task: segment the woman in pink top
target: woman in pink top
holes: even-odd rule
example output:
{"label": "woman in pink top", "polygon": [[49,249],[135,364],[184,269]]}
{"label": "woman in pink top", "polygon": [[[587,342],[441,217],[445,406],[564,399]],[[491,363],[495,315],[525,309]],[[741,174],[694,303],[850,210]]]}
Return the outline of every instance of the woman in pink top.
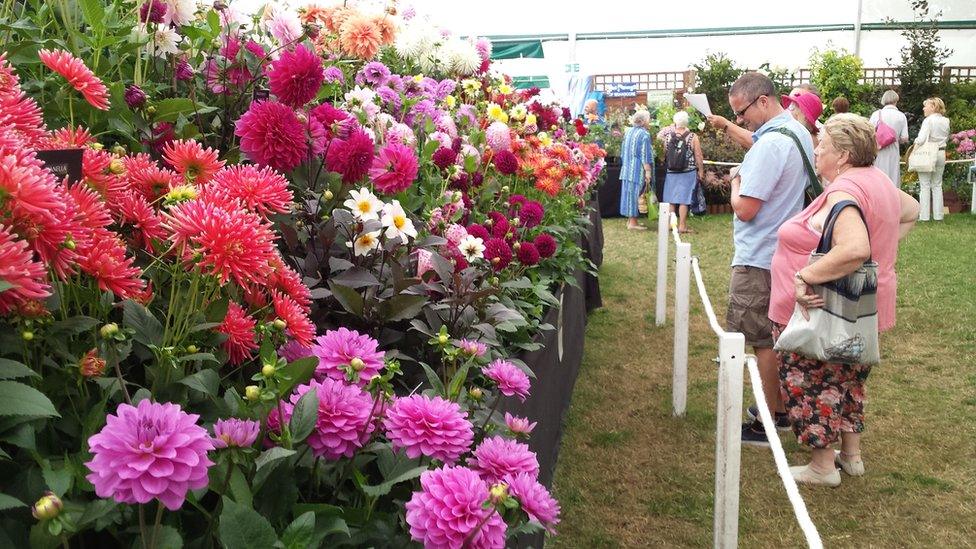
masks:
{"label": "woman in pink top", "polygon": [[[877,150],[874,127],[862,116],[846,113],[832,116],[823,127],[816,153],[816,167],[819,175],[828,183],[823,194],[802,211],[781,226],[771,268],[772,283],[769,316],[775,325],[774,339],[788,322],[797,303],[803,309],[821,307],[824,301],[808,287],[838,279],[853,272],[870,258],[878,263],[878,287],[877,296],[879,331],[894,327],[896,284],[894,268],[899,240],[912,228],[919,212],[918,201],[895,187],[883,172],[872,166]],[[800,442],[813,448],[811,464],[790,468],[798,482],[836,486],[842,481],[834,460],[850,475],[863,475],[864,467],[860,455],[860,433],[864,430],[864,384],[871,366],[821,362],[792,353],[779,353],[783,396],[794,431]],[[843,208],[836,219],[831,251],[813,264],[808,264],[810,255],[817,247],[825,220],[833,205],[843,200],[851,200],[859,206]],[[841,441],[841,452],[835,455],[831,445]],[[862,221],[858,207],[867,222]]]}

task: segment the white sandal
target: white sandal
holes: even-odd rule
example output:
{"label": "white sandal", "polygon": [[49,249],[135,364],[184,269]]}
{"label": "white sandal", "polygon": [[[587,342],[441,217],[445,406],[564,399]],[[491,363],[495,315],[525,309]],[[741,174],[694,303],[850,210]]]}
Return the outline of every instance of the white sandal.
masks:
{"label": "white sandal", "polygon": [[[835,463],[840,466],[844,472],[851,476],[863,476],[865,473],[864,461],[860,459],[847,461],[842,458],[844,454],[839,450],[835,450]],[[854,456],[859,458],[860,454]]]}
{"label": "white sandal", "polygon": [[822,474],[815,471],[808,465],[801,466],[793,466],[789,468],[796,483],[815,485],[820,485],[832,487],[838,487],[841,483],[841,476],[839,471],[835,469],[830,473],[826,474]]}

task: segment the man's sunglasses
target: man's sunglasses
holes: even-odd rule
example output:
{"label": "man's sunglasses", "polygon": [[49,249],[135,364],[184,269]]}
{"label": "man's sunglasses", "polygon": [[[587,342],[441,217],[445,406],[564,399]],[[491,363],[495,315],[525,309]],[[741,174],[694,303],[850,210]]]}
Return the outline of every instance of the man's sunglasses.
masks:
{"label": "man's sunglasses", "polygon": [[745,107],[740,111],[733,111],[734,116],[738,118],[743,117],[746,112],[761,98],[767,96],[763,95],[759,95],[754,99]]}

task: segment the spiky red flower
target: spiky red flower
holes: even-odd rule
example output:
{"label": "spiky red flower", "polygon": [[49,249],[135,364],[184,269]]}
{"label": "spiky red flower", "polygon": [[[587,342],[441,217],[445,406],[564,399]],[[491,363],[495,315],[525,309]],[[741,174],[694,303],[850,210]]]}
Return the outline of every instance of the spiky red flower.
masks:
{"label": "spiky red flower", "polygon": [[96,141],[91,135],[88,129],[81,126],[66,126],[53,132],[50,144],[53,148],[86,148]]}
{"label": "spiky red flower", "polygon": [[210,148],[205,148],[197,142],[192,140],[178,140],[167,143],[163,149],[164,158],[171,166],[189,182],[200,184],[205,184],[224,166],[224,162],[218,159],[218,152]]}
{"label": "spiky red flower", "polygon": [[259,167],[251,165],[227,166],[215,174],[211,182],[204,190],[204,196],[209,196],[209,193],[218,194],[227,198],[239,200],[247,209],[265,216],[275,212],[284,213],[290,211],[293,195],[289,188],[288,180],[281,174],[269,167]]}
{"label": "spiky red flower", "polygon": [[370,169],[373,159],[373,141],[364,131],[358,129],[350,134],[348,138],[342,139],[333,139],[329,145],[326,157],[326,165],[329,170],[341,174],[343,183],[354,183],[362,179]]}
{"label": "spiky red flower", "polygon": [[64,50],[51,50],[43,49],[38,52],[38,56],[45,65],[65,78],[71,86],[81,93],[88,103],[97,109],[108,110],[110,105],[108,89],[102,82],[81,60]]}
{"label": "spiky red flower", "polygon": [[297,303],[301,306],[306,313],[310,313],[311,297],[311,292],[304,282],[299,274],[284,263],[280,257],[276,257],[271,261],[271,265],[274,270],[268,279],[267,286],[269,290],[277,290],[292,298]]}
{"label": "spiky red flower", "polygon": [[253,161],[287,173],[302,163],[309,154],[309,146],[306,133],[306,125],[301,122],[294,110],[284,104],[273,101],[254,102],[249,109],[236,123],[235,133],[240,139],[240,149]]}
{"label": "spiky red flower", "polygon": [[120,224],[130,227],[130,236],[135,246],[140,247],[151,253],[154,251],[153,240],[164,241],[168,236],[162,225],[162,219],[143,196],[134,191],[128,191],[119,195],[116,204],[116,210]]}
{"label": "spiky red flower", "polygon": [[42,263],[35,261],[27,242],[17,239],[9,228],[0,224],[0,280],[10,285],[7,289],[0,291],[0,314],[5,314],[17,305],[28,300],[37,300],[47,298],[50,294],[50,287],[46,279],[46,269]]}
{"label": "spiky red flower", "polygon": [[285,322],[286,328],[286,333],[294,340],[304,347],[311,347],[315,332],[315,327],[309,319],[302,307],[291,298],[274,290],[271,295],[275,314],[277,318]]}
{"label": "spiky red flower", "polygon": [[125,299],[130,297],[144,289],[145,281],[140,278],[142,272],[139,268],[132,265],[134,258],[125,256],[126,246],[116,234],[105,230],[97,232],[92,238],[91,244],[79,258],[78,263],[83,272],[93,277],[102,291],[112,291],[118,298]]}
{"label": "spiky red flower", "polygon": [[227,352],[229,364],[237,365],[250,359],[253,351],[258,348],[254,329],[256,322],[241,306],[234,302],[230,302],[225,318],[216,331],[228,336],[221,347]]}
{"label": "spiky red flower", "polygon": [[112,222],[112,217],[101,196],[90,187],[83,184],[76,184],[67,187],[67,194],[74,200],[76,207],[76,220],[84,227],[92,231],[107,228]]}
{"label": "spiky red flower", "polygon": [[142,194],[148,201],[153,202],[173,188],[182,184],[182,178],[175,172],[165,168],[161,168],[153,164],[144,167],[140,165],[136,166],[126,172],[130,188]]}
{"label": "spiky red flower", "polygon": [[282,103],[297,109],[304,107],[308,102],[315,98],[325,77],[322,61],[316,54],[300,43],[293,51],[285,51],[271,66],[268,74],[270,90]]}

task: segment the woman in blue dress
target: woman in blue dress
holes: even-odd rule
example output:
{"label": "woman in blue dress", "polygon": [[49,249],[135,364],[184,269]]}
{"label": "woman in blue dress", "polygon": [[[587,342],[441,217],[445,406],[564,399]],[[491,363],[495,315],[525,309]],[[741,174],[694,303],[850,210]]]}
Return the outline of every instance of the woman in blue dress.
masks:
{"label": "woman in blue dress", "polygon": [[688,129],[689,119],[687,112],[679,111],[674,116],[674,129],[664,135],[665,160],[668,165],[663,194],[664,202],[671,204],[671,211],[678,214],[678,233],[693,233],[686,225],[689,208],[698,180],[704,178],[703,156],[699,139]]}
{"label": "woman in blue dress", "polygon": [[638,199],[645,186],[650,187],[653,170],[653,149],[648,128],[650,120],[648,110],[639,110],[631,118],[632,127],[627,129],[621,148],[621,191],[620,214],[628,219],[627,228],[633,230],[646,230],[646,228],[638,224]]}

